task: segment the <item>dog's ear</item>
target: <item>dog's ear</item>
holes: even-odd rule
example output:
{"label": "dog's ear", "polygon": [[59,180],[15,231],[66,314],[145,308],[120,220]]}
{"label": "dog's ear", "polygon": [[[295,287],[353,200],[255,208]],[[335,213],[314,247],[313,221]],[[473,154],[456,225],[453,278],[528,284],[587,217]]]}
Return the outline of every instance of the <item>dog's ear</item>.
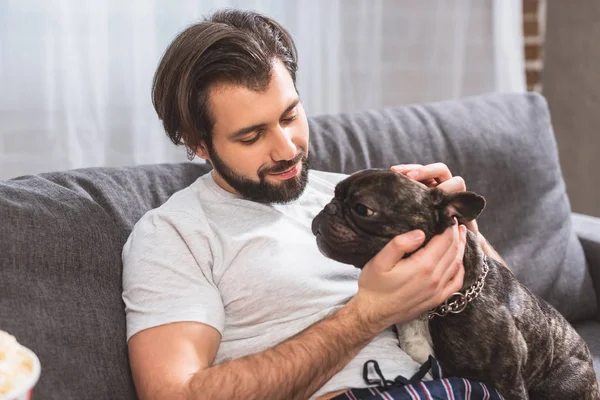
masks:
{"label": "dog's ear", "polygon": [[471,221],[479,216],[485,207],[485,198],[473,192],[468,191],[452,193],[447,193],[439,189],[435,188],[431,190],[432,201],[437,212],[439,222],[445,225],[444,228],[453,224],[453,217],[461,224]]}

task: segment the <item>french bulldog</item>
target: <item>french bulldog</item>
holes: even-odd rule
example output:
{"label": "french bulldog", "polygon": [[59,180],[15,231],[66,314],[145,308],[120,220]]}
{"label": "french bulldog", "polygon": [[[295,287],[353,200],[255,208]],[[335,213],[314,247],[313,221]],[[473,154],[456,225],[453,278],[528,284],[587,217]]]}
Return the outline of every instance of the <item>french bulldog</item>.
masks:
{"label": "french bulldog", "polygon": [[[558,311],[519,282],[506,266],[484,254],[474,233],[468,231],[463,262],[465,271],[463,287],[443,304],[416,320],[397,326],[400,347],[416,360],[422,362],[431,354],[437,358],[446,376],[462,377],[486,382],[492,385],[507,399],[578,399],[600,400],[600,394],[589,348],[575,330]],[[436,188],[430,188],[401,174],[389,170],[369,169],[354,173],[336,185],[334,197],[313,220],[312,227],[319,249],[326,257],[361,268],[395,236],[418,228],[426,234],[425,243],[457,222],[463,224],[476,218],[485,207],[485,199],[473,192],[446,193]]]}

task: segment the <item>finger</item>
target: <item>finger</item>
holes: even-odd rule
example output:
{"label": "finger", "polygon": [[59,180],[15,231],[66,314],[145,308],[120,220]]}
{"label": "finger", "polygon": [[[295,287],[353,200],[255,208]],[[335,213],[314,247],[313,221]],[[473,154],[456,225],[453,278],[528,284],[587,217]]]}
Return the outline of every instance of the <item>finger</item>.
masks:
{"label": "finger", "polygon": [[456,274],[463,264],[463,260],[466,242],[466,233],[467,229],[463,224],[459,228],[459,235],[457,245],[457,247],[453,246],[446,252],[440,263],[442,270],[440,271],[441,277],[439,281],[445,288],[447,285]]}
{"label": "finger", "polygon": [[461,192],[466,190],[466,186],[465,182],[463,178],[459,176],[455,176],[437,185],[438,189],[442,190],[449,193]]}
{"label": "finger", "polygon": [[464,276],[465,272],[464,267],[461,263],[455,275],[451,279],[446,287],[442,291],[443,298],[441,299],[440,304],[443,302],[454,293],[461,290],[464,283]]}
{"label": "finger", "polygon": [[[411,177],[412,176],[408,175],[408,174],[419,169],[424,166],[420,164],[400,164],[391,167],[392,171]],[[426,186],[432,188],[430,187],[435,187],[439,185],[439,182],[433,178],[428,179],[416,180],[421,183],[422,183]]]}
{"label": "finger", "polygon": [[415,230],[404,234],[396,236],[386,244],[386,246],[371,259],[368,264],[383,271],[388,271],[392,269],[398,261],[402,259],[405,254],[415,251],[421,246],[425,239],[425,235],[423,231],[419,230]]}
{"label": "finger", "polygon": [[419,169],[423,167],[423,165],[421,164],[398,164],[400,165],[395,165],[390,168],[395,172],[402,173],[404,173],[413,170]]}
{"label": "finger", "polygon": [[408,172],[407,176],[420,181],[433,178],[440,183],[446,181],[452,177],[452,175],[449,169],[445,164],[441,163],[433,163],[422,167],[417,170]]}
{"label": "finger", "polygon": [[461,249],[464,253],[463,226],[459,226],[457,229],[458,233],[453,239],[451,244],[447,248],[444,254],[438,259],[430,273],[430,281],[433,287],[435,287],[440,294],[442,288],[446,285],[447,282],[456,272],[457,267],[456,262],[460,262],[462,259]]}
{"label": "finger", "polygon": [[435,187],[436,187],[440,184],[434,179],[426,179],[428,180],[420,181],[416,181],[419,182],[430,188]]}
{"label": "finger", "polygon": [[420,264],[433,266],[432,270],[430,271],[432,274],[435,267],[458,236],[458,224],[456,223],[441,234],[434,236],[425,247],[410,257],[420,259]]}

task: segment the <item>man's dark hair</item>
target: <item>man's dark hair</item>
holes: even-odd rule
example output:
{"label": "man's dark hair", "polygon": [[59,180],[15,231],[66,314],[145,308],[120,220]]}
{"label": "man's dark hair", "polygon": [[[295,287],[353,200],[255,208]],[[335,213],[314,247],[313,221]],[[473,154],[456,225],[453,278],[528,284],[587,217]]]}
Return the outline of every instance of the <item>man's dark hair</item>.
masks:
{"label": "man's dark hair", "polygon": [[212,150],[212,132],[214,124],[209,105],[209,90],[216,84],[231,84],[259,91],[265,90],[269,84],[274,61],[278,59],[285,65],[295,85],[297,66],[297,55],[295,45],[289,33],[278,23],[272,19],[255,12],[230,9],[218,11],[201,22],[191,25],[179,34],[168,47],[160,62],[154,77],[152,91],[153,104],[168,136],[176,144],[185,144],[194,153],[203,141]]}

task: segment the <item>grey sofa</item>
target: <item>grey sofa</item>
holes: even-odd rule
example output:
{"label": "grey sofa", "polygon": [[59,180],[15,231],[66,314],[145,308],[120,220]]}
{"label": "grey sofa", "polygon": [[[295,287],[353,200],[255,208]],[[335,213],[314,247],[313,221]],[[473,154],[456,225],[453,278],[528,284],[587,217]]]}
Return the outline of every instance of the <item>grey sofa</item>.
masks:
{"label": "grey sofa", "polygon": [[[461,100],[390,108],[349,115],[326,115],[310,118],[312,168],[349,173],[368,167],[386,167],[399,163],[445,162],[454,174],[464,176],[469,189],[487,197],[487,208],[479,219],[480,229],[524,283],[555,306],[571,321],[588,343],[594,355],[596,370],[600,371],[600,319],[598,314],[600,294],[600,219],[571,213],[560,169],[547,105],[543,97],[535,94],[491,94]],[[193,163],[116,168],[94,168],[27,176],[0,182],[0,329],[9,331],[40,356],[43,370],[35,397],[46,399],[134,399],[135,395],[127,359],[124,308],[121,298],[121,249],[135,222],[147,211],[160,205],[174,192],[184,187],[209,170],[209,166]]]}

